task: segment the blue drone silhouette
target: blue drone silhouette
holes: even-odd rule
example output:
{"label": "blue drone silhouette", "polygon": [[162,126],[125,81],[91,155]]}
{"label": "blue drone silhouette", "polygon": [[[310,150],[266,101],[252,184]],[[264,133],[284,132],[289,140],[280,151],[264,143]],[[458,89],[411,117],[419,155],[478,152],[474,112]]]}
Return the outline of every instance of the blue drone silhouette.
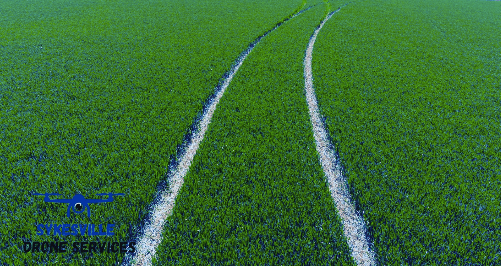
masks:
{"label": "blue drone silhouette", "polygon": [[114,199],[113,196],[122,196],[125,194],[121,193],[116,194],[110,193],[105,193],[97,194],[98,196],[105,195],[110,196],[106,199],[100,200],[102,199],[86,199],[83,195],[79,194],[75,194],[72,199],[57,199],[51,200],[48,196],[58,195],[62,195],[57,193],[48,193],[42,194],[38,193],[34,193],[34,195],[38,195],[45,196],[44,200],[45,202],[64,203],[68,203],[67,216],[70,217],[70,211],[72,208],[75,213],[81,213],[87,209],[87,214],[90,219],[90,206],[87,204],[94,203],[113,202]]}

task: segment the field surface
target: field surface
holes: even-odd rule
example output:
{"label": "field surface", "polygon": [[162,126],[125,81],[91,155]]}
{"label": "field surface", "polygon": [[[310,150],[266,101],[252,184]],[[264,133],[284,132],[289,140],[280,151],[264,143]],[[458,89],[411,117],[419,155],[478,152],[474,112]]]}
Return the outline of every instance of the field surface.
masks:
{"label": "field surface", "polygon": [[337,148],[351,188],[351,192],[364,216],[381,265],[496,265],[501,264],[501,166],[500,154],[501,150],[501,70],[500,65],[501,31],[500,6],[493,2],[469,1],[360,1],[347,6],[327,23],[319,34],[314,53],[313,62],[314,85],[322,112],[334,143]]}
{"label": "field surface", "polygon": [[332,263],[342,265],[352,265],[349,251],[317,157],[304,94],[303,63],[304,52],[310,36],[325,14],[325,4],[314,8],[286,23],[261,41],[242,66],[221,100],[210,127],[177,199],[173,215],[169,218],[165,228],[163,244],[158,252],[159,258],[155,265],[192,264],[205,265],[220,263],[232,265],[249,263],[259,265],[296,265],[300,264],[321,265]]}
{"label": "field surface", "polygon": [[[167,217],[153,265],[355,265],[355,260],[346,240],[344,228],[320,163],[306,101],[303,60],[310,37],[328,13],[344,6],[326,22],[316,39],[312,64],[313,86],[324,123],[349,186],[349,193],[367,226],[367,240],[373,247],[378,265],[501,265],[501,239],[501,3],[476,0],[377,0],[333,1],[313,0],[263,1],[97,0],[12,1],[0,0],[0,209],[0,265],[119,265],[124,261],[121,253],[22,253],[22,241],[136,241],[155,202],[155,194],[169,189],[168,175],[176,166],[214,94],[243,51],[259,39],[222,96],[177,196],[171,217]],[[116,224],[114,237],[80,236],[37,236],[36,225],[41,224]],[[106,198],[98,193],[125,193],[110,203],[92,205],[92,217],[72,213],[68,219],[65,204],[48,203],[33,193],[60,193],[50,199],[71,198],[77,193],[91,199]]]}
{"label": "field surface", "polygon": [[[77,266],[81,263],[110,264],[121,260],[120,255],[113,257],[107,254],[60,255],[24,254],[19,251],[23,239],[42,241],[48,238],[35,236],[35,224],[66,223],[116,223],[117,238],[124,240],[140,225],[160,181],[164,180],[170,163],[174,161],[185,136],[189,134],[191,126],[222,76],[249,43],[302,6],[302,1],[201,1],[151,1],[138,3],[133,1],[2,1],[0,25],[0,178],[0,208],[1,228],[0,261],[11,264],[22,261],[52,264],[71,259]],[[69,220],[66,216],[66,208],[59,205],[43,202],[43,197],[33,195],[34,192],[63,194],[59,198],[70,198],[77,192],[90,199],[103,192],[125,193],[127,197],[117,197],[114,203],[93,205],[91,221],[82,215],[73,215]]]}

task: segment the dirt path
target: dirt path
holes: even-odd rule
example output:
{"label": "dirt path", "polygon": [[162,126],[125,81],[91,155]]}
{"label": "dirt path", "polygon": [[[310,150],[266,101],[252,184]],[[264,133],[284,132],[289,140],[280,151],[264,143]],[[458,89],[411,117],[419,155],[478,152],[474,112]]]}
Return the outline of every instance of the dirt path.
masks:
{"label": "dirt path", "polygon": [[313,128],[317,151],[320,156],[320,161],[325,174],[328,180],[330,191],[342,220],[345,237],[346,237],[354,259],[357,265],[376,265],[375,256],[366,237],[366,228],[362,216],[356,212],[354,205],[351,200],[347,185],[346,179],[342,174],[340,164],[333,147],[328,138],[328,134],[321,120],[318,105],[313,86],[312,69],[312,56],[314,44],[318,33],[326,22],[334,13],[338,12],[341,8],[331,13],[326,17],[315,31],[311,38],[307,48],[304,63],[304,70],[306,97],[309,110],[310,118]]}

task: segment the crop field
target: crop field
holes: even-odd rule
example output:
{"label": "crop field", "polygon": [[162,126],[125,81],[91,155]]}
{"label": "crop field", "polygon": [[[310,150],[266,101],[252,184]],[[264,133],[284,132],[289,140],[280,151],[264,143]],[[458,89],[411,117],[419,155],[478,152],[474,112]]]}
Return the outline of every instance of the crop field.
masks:
{"label": "crop field", "polygon": [[316,153],[306,104],[304,100],[304,87],[302,58],[310,36],[325,14],[323,5],[314,8],[277,29],[264,39],[249,56],[224,95],[205,138],[177,199],[174,211],[165,227],[163,242],[159,251],[160,257],[156,265],[180,265],[223,263],[233,265],[251,262],[257,265],[297,264],[324,265],[330,261],[344,265],[351,265],[351,259],[334,206],[328,192]]}
{"label": "crop field", "polygon": [[[501,265],[501,30],[501,3],[494,1],[466,0],[384,0],[184,1],[174,0],[52,1],[0,1],[0,265],[369,265],[353,247],[350,230],[366,241],[378,265]],[[342,201],[356,209],[365,223],[353,226],[345,221],[347,210],[337,202],[325,169],[305,91],[305,51],[317,31],[312,57],[312,84],[322,120],[342,175],[335,185],[349,189]],[[109,203],[84,205],[80,213],[75,204],[55,204],[54,200],[71,199],[76,195]],[[67,251],[40,247],[40,252],[23,250],[27,243],[70,243]],[[100,249],[107,243],[146,243],[127,254],[123,247]],[[149,245],[147,231],[152,227],[158,241]],[[143,262],[143,245],[153,251]],[[65,234],[65,224],[81,234]],[[165,203],[162,195],[169,195],[173,202]],[[83,243],[76,251],[74,243]]]}
{"label": "crop field", "polygon": [[424,1],[365,1],[347,6],[329,21],[319,35],[313,59],[314,82],[320,107],[335,146],[338,151],[358,209],[363,211],[380,265],[499,265],[501,261],[501,123],[501,57],[500,6],[491,2],[469,1]]}
{"label": "crop field", "polygon": [[0,99],[0,119],[1,227],[0,262],[19,265],[19,262],[55,264],[70,260],[76,263],[110,264],[120,260],[120,254],[61,254],[19,253],[22,240],[45,241],[47,236],[35,236],[35,224],[71,224],[90,223],[86,216],[76,215],[66,218],[66,208],[47,203],[33,193],[60,193],[65,198],[71,198],[75,192],[92,199],[100,192],[126,193],[127,197],[117,197],[113,204],[97,204],[92,206],[92,223],[116,223],[116,236],[123,239],[138,227],[147,212],[159,181],[163,180],[183,141],[204,104],[223,75],[240,53],[250,42],[302,6],[302,1],[284,1],[275,3],[248,1],[212,1],[208,2],[152,1],[137,3],[133,1],[2,1],[1,5],[2,15],[0,27]]}

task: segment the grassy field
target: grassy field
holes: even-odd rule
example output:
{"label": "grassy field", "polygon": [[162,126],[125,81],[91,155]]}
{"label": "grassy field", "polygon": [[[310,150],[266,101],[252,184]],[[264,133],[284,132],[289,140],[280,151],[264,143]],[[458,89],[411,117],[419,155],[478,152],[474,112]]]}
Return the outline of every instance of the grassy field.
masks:
{"label": "grassy field", "polygon": [[[303,3],[299,1],[200,1],[149,1],[140,3],[131,1],[1,1],[2,18],[0,24],[0,184],[2,188],[0,206],[1,227],[0,262],[18,264],[22,261],[51,264],[69,259],[76,264],[86,263],[107,264],[120,261],[121,255],[64,255],[24,254],[19,251],[23,239],[42,241],[48,238],[35,236],[35,223],[115,223],[117,236],[123,242],[139,224],[146,213],[159,181],[163,180],[183,141],[205,101],[239,54],[250,42],[301,7]],[[66,207],[44,202],[42,197],[33,196],[33,192],[46,193],[61,193],[61,198],[70,198],[77,192],[89,198],[96,198],[95,194],[105,192],[126,193],[111,204],[93,205],[91,222],[84,215],[66,218]]]}
{"label": "grassy field", "polygon": [[[285,23],[261,40],[243,64],[221,100],[175,204],[173,215],[167,219],[155,264],[355,265],[343,232],[343,228],[320,165],[305,99],[303,61],[308,40],[327,13],[347,4],[327,22],[318,35],[313,52],[313,84],[322,115],[348,181],[351,196],[364,219],[379,265],[501,265],[501,65],[500,2],[469,0],[390,0],[324,1],[320,0],[258,1],[100,0],[10,1],[0,0],[0,224],[0,265],[119,265],[124,255],[119,253],[23,253],[20,249],[23,241],[126,241],[136,238],[158,189],[167,186],[167,175],[174,167],[215,88],[248,45],[299,10],[314,7]],[[92,205],[92,217],[72,213],[68,219],[65,204],[46,203],[33,193],[61,193],[51,198],[70,198],[78,192],[88,198],[100,198],[96,193],[125,193],[112,203]],[[41,224],[116,224],[115,237],[77,236],[37,236],[36,225]]]}
{"label": "grassy field", "polygon": [[493,2],[471,1],[423,1],[361,1],[348,5],[328,23],[318,36],[313,59],[314,84],[319,102],[332,138],[339,152],[354,197],[370,228],[380,265],[496,265],[501,263],[501,217],[500,118],[501,84],[499,15],[501,7]]}
{"label": "grassy field", "polygon": [[304,94],[303,64],[304,50],[313,31],[325,14],[326,5],[321,5],[286,23],[261,41],[248,57],[222,98],[209,129],[177,199],[173,215],[169,218],[165,227],[164,241],[158,252],[159,258],[155,265],[206,265],[218,263],[230,265],[244,265],[248,263],[259,265],[325,265],[331,263],[338,265],[352,265],[348,247],[317,157]]}

